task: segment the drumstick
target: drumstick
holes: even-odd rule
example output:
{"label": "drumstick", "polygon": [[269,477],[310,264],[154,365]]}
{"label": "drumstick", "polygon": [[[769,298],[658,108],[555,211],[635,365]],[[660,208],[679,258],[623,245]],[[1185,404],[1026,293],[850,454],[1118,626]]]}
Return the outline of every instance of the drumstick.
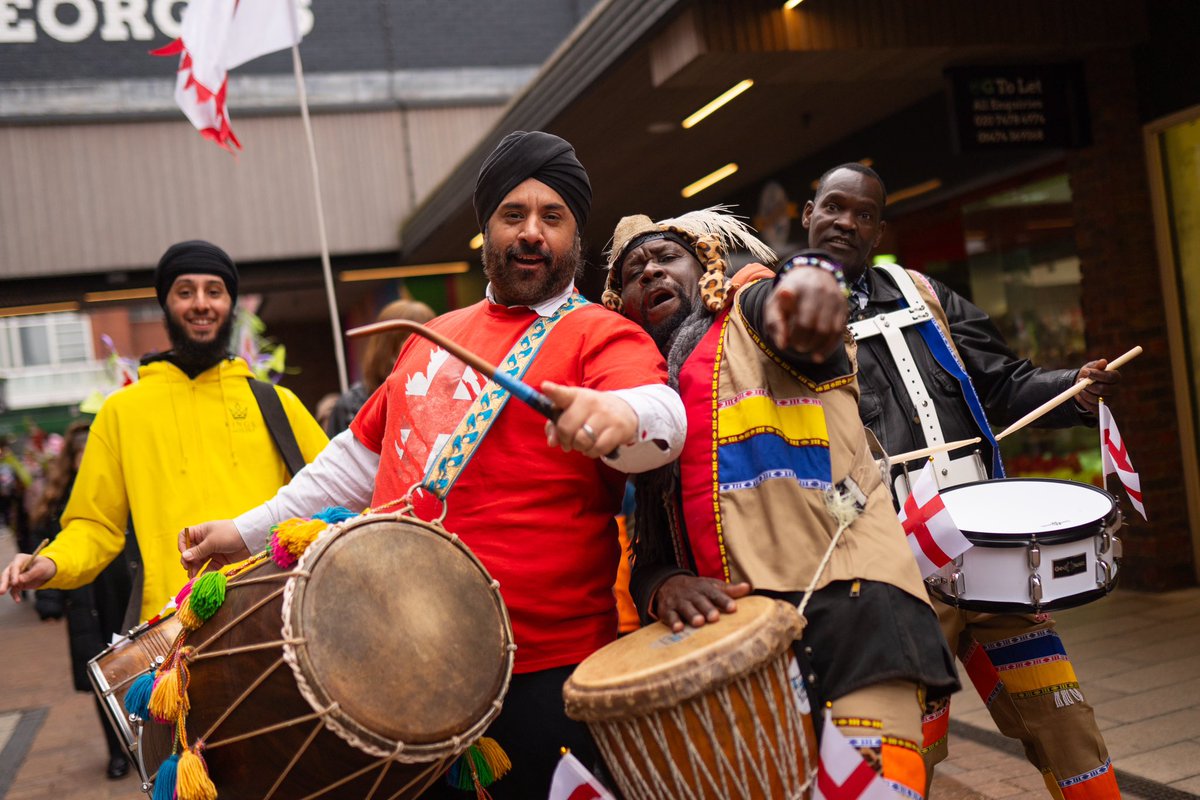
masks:
{"label": "drumstick", "polygon": [[34,561],[45,547],[48,545],[50,540],[48,538],[44,538],[36,548],[35,548],[30,557],[22,566],[18,573],[18,575],[24,574],[28,569],[30,569]]}
{"label": "drumstick", "polygon": [[487,376],[538,412],[552,421],[557,421],[562,409],[556,408],[548,397],[528,384],[503,372],[477,355],[421,324],[406,320],[387,320],[350,329],[346,335],[351,338],[375,334],[399,329],[410,331],[434,342],[477,371]]}
{"label": "drumstick", "polygon": [[[1085,379],[1076,383],[1029,413],[994,437],[998,441],[1019,430],[1052,410],[1067,400],[1076,396],[1093,383],[1093,379]],[[1142,353],[1144,349],[1140,346],[1136,346],[1112,361],[1106,366],[1105,371],[1113,371]]]}
{"label": "drumstick", "polygon": [[937,453],[956,449],[980,442],[980,436],[975,438],[954,441],[932,446],[917,450],[906,452],[894,457],[889,457],[889,461],[894,464],[904,463],[929,456]]}

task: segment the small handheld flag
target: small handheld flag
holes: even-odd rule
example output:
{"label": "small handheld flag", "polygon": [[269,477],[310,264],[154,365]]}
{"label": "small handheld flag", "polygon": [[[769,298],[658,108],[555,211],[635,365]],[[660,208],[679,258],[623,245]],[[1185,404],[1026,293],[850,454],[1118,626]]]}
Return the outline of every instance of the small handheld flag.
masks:
{"label": "small handheld flag", "polygon": [[972,544],[960,531],[946,508],[938,490],[933,462],[929,461],[915,483],[899,514],[902,525],[923,577],[928,577],[970,548]]}
{"label": "small handheld flag", "polygon": [[575,756],[565,751],[553,775],[549,796],[549,800],[615,800],[615,798]]}
{"label": "small handheld flag", "polygon": [[1099,426],[1101,441],[1101,452],[1104,477],[1114,472],[1124,487],[1131,504],[1146,520],[1146,512],[1144,507],[1139,475],[1134,469],[1125,445],[1110,409],[1101,399],[1099,403]]}
{"label": "small handheld flag", "polygon": [[830,710],[826,708],[820,751],[820,759],[813,796],[814,800],[896,800],[898,796],[890,784],[883,780],[865,760],[861,754],[834,724]]}

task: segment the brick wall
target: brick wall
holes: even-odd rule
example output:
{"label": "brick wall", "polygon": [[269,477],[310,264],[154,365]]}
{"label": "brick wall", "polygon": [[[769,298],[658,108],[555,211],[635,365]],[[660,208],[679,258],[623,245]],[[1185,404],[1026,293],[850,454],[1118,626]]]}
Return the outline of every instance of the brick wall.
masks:
{"label": "brick wall", "polygon": [[1087,352],[1113,357],[1140,343],[1146,352],[1123,369],[1124,385],[1111,405],[1140,476],[1150,523],[1146,523],[1122,501],[1127,510],[1122,585],[1131,588],[1163,590],[1194,584],[1193,557],[1182,478],[1181,454],[1163,310],[1164,300],[1155,249],[1154,231],[1133,63],[1129,51],[1113,51],[1090,56],[1086,63],[1087,87],[1092,118],[1093,146],[1072,153],[1067,162],[1074,201],[1077,245],[1083,278],[1081,303],[1086,321]]}

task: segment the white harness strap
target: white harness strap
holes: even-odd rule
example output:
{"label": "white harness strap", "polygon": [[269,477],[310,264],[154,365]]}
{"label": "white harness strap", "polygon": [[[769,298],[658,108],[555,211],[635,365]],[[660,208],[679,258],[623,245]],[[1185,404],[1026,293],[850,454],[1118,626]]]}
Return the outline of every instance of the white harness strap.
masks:
{"label": "white harness strap", "polygon": [[[927,446],[942,444],[945,440],[934,406],[903,334],[905,328],[934,318],[918,292],[909,274],[897,264],[880,264],[877,268],[888,271],[904,295],[909,307],[859,321],[849,325],[849,330],[856,341],[878,335],[882,335],[900,374],[911,401],[918,414]],[[950,460],[946,451],[932,455],[936,469],[944,474],[949,468]]]}

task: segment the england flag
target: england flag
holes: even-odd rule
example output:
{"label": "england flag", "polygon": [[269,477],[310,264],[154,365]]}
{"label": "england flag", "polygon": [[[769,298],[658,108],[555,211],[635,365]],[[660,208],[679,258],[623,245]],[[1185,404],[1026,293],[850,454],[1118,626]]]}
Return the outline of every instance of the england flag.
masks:
{"label": "england flag", "polygon": [[938,491],[933,462],[929,461],[915,483],[899,514],[902,525],[923,577],[928,577],[970,548],[972,544],[960,531],[947,510]]}

